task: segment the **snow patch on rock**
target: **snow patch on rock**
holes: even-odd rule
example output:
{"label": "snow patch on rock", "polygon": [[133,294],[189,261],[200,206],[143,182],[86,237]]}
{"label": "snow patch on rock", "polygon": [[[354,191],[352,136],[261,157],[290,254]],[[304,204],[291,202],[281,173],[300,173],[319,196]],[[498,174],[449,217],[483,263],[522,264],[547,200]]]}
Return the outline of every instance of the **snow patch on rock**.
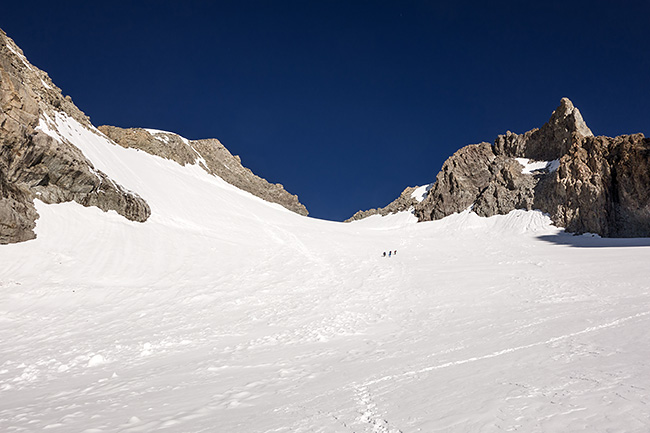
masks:
{"label": "snow patch on rock", "polygon": [[422,202],[427,197],[429,190],[432,188],[433,184],[433,183],[429,184],[418,187],[412,192],[411,197],[415,199],[419,202]]}
{"label": "snow patch on rock", "polygon": [[560,163],[559,158],[551,161],[535,161],[530,159],[524,158],[514,158],[523,166],[522,173],[527,174],[532,174],[536,172],[546,172],[548,173],[556,171],[559,167]]}

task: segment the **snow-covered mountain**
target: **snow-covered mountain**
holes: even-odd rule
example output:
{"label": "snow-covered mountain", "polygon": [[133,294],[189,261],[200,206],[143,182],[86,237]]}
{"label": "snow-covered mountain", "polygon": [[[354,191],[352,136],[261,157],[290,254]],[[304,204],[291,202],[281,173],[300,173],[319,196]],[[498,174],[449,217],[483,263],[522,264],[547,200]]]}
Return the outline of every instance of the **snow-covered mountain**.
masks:
{"label": "snow-covered mountain", "polygon": [[308,215],[307,208],[298,201],[298,197],[287,192],[281,184],[273,184],[260,177],[256,176],[251,170],[243,166],[239,156],[233,155],[217,139],[188,140],[176,134],[164,131],[138,128],[125,129],[105,125],[97,128],[109,138],[123,147],[140,149],[152,154],[173,160],[182,165],[189,164],[196,164],[212,174],[241,189],[249,192],[272,203],[278,203],[290,210],[302,215]]}
{"label": "snow-covered mountain", "polygon": [[113,210],[133,221],[144,221],[150,216],[150,210],[145,200],[132,191],[128,191],[93,166],[77,147],[62,137],[69,132],[66,128],[97,132],[88,119],[54,84],[46,73],[30,64],[18,46],[0,29],[0,244],[23,241],[34,238],[33,230],[37,216],[34,206],[34,198],[47,203],[59,203],[73,200],[87,206],[96,206],[106,211]]}
{"label": "snow-covered mountain", "polygon": [[75,137],[81,134],[94,142],[134,148],[172,160],[182,165],[193,164],[239,188],[302,215],[308,215],[307,209],[298,200],[297,196],[288,193],[281,184],[273,184],[255,175],[241,164],[240,158],[232,155],[217,139],[189,140],[172,133],[136,128],[128,129],[106,126],[99,130],[93,126],[87,116],[73,104],[71,98],[62,94],[46,73],[31,65],[17,45],[0,29],[0,152],[0,244],[19,242],[34,238],[34,222],[38,216],[33,204],[35,199],[51,204],[74,201],[85,206],[96,206],[106,211],[113,210],[133,221],[144,222],[150,217],[150,210],[147,201],[132,190],[127,190],[92,164],[73,143]]}
{"label": "snow-covered mountain", "polygon": [[410,196],[412,189],[408,188],[394,201],[384,208],[356,212],[349,220],[356,220],[374,214],[383,215],[412,208],[419,221],[437,220],[471,207],[480,216],[504,215],[515,209],[539,210],[548,213],[554,224],[575,233],[591,232],[608,237],[650,237],[650,140],[642,134],[623,135],[616,137],[594,136],[584,121],[580,112],[568,98],[562,98],[560,104],[541,128],[518,134],[510,132],[498,136],[492,144],[486,142],[466,146],[460,149],[444,163],[434,182],[427,187],[426,197],[420,201]]}
{"label": "snow-covered mountain", "polygon": [[[196,164],[183,164],[130,147],[119,146],[82,120],[61,114],[35,120],[37,133],[78,150],[99,177],[131,197],[146,200],[149,215],[143,222],[126,219],[115,208],[107,212],[72,201],[60,203],[35,199],[36,239],[0,246],[0,432],[383,432],[610,431],[647,432],[650,427],[650,346],[645,339],[650,321],[650,240],[572,236],[553,226],[549,217],[537,211],[518,210],[484,219],[468,209],[435,221],[419,223],[409,211],[345,224],[308,218],[235,187]],[[417,201],[424,191],[410,192]]]}

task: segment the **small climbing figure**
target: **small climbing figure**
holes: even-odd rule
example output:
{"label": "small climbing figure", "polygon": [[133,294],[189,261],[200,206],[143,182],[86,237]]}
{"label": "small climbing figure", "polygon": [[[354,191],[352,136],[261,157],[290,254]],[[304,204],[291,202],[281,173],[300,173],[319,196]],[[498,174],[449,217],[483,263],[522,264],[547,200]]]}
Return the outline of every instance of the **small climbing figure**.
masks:
{"label": "small climbing figure", "polygon": [[398,254],[397,253],[397,250],[395,250],[393,254],[394,255]]}
{"label": "small climbing figure", "polygon": [[384,250],[383,255],[383,257],[386,257],[386,253]]}
{"label": "small climbing figure", "polygon": [[391,253],[393,252],[389,251],[389,255],[388,253],[389,259],[391,257]]}

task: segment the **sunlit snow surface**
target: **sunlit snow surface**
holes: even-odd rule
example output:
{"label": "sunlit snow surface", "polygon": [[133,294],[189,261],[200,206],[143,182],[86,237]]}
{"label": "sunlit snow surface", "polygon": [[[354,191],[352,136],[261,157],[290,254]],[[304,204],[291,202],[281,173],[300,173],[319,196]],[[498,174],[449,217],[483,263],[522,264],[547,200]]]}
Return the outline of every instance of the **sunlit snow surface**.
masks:
{"label": "sunlit snow surface", "polygon": [[[0,248],[0,432],[485,432],[508,431],[537,432],[646,432],[650,430],[650,289],[650,240],[610,240],[563,234],[542,213],[518,211],[485,220],[468,211],[431,223],[416,223],[410,213],[370,218],[345,225],[301,217],[237,189],[193,166],[184,166],[134,150],[115,146],[69,119],[60,118],[59,133],[76,143],[98,168],[148,201],[154,214],[143,224],[130,222],[115,213],[73,204],[48,205],[38,202],[37,240]],[[389,249],[398,253],[390,258],[380,256]]]}
{"label": "sunlit snow surface", "polygon": [[537,161],[524,158],[514,158],[523,166],[522,173],[527,174],[531,174],[537,171],[543,171],[552,172],[556,171],[559,167],[560,163],[559,159],[554,160],[550,161]]}
{"label": "sunlit snow surface", "polygon": [[411,197],[416,199],[418,202],[422,202],[427,196],[430,189],[432,188],[433,184],[429,184],[421,186],[418,187],[412,192]]}

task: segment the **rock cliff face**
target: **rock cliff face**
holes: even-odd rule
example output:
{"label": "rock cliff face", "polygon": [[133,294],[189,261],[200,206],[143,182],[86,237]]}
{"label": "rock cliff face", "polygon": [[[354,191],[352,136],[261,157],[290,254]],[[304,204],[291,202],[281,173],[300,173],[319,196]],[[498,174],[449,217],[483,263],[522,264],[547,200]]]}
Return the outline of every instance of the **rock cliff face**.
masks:
{"label": "rock cliff face", "polygon": [[54,118],[55,113],[63,113],[88,128],[92,128],[89,119],[52,82],[47,74],[30,64],[15,43],[0,29],[0,244],[22,241],[35,238],[33,230],[37,216],[33,201],[35,197],[47,203],[59,203],[73,200],[85,206],[96,206],[106,211],[113,210],[134,221],[145,221],[151,213],[146,202],[136,194],[125,190],[92,166],[79,149],[64,139],[58,140],[47,134],[42,127],[45,118]]}
{"label": "rock cliff face", "polygon": [[[594,137],[578,110],[567,98],[563,98],[547,123],[541,127],[520,135],[509,132],[497,137],[493,145],[484,143],[463,147],[447,160],[438,174],[434,185],[424,201],[414,204],[413,210],[419,221],[436,220],[471,207],[480,217],[505,214],[515,209],[538,209],[549,214],[555,224],[575,233],[591,232],[608,237],[650,237],[650,141],[641,134],[616,137]],[[357,212],[360,217],[367,216],[362,212]]]}
{"label": "rock cliff face", "polygon": [[536,187],[535,202],[536,207],[550,214],[554,222],[572,232],[592,232],[608,237],[650,237],[650,140],[641,134],[614,137],[584,137],[576,140],[567,154],[562,157],[557,171],[541,179]]}
{"label": "rock cliff face", "polygon": [[130,147],[140,149],[148,153],[172,160],[182,165],[198,163],[205,170],[209,173],[220,177],[229,183],[241,189],[249,192],[267,201],[280,204],[286,208],[301,215],[308,215],[307,209],[299,202],[298,197],[287,192],[281,184],[273,184],[253,174],[251,170],[242,166],[240,158],[232,155],[217,139],[187,140],[174,133],[136,128],[124,129],[112,126],[100,126],[98,129],[115,142],[124,147]]}
{"label": "rock cliff face", "polygon": [[499,155],[495,155],[489,143],[465,146],[445,162],[428,197],[420,205],[416,206],[416,215],[421,220],[426,220],[425,215],[432,219],[439,219],[450,214],[460,212],[471,206],[478,215],[483,216],[506,213],[514,209],[532,209],[534,182],[533,178],[522,173],[522,166],[514,159]]}

